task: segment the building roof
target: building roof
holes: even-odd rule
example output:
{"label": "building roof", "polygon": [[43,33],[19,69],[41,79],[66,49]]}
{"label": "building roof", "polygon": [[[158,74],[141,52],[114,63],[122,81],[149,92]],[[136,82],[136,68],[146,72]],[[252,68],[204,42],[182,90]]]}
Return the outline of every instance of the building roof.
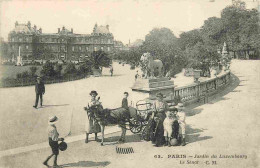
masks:
{"label": "building roof", "polygon": [[103,25],[98,26],[96,23],[93,30],[93,33],[100,34],[110,34],[109,30],[109,26],[108,25],[106,26],[101,26]]}
{"label": "building roof", "polygon": [[59,34],[63,35],[74,34],[72,32],[67,29],[63,26],[60,32],[59,33]]}
{"label": "building roof", "polygon": [[10,32],[20,33],[33,34],[37,33],[41,33],[41,27],[38,31],[37,28],[36,26],[32,27],[31,28],[31,23],[29,22],[26,24],[18,24],[18,22],[16,22],[15,24],[15,28]]}
{"label": "building roof", "polygon": [[14,32],[19,33],[27,33],[28,34],[37,33],[38,31],[33,28],[29,28],[26,24],[20,24],[16,26],[13,30]]}

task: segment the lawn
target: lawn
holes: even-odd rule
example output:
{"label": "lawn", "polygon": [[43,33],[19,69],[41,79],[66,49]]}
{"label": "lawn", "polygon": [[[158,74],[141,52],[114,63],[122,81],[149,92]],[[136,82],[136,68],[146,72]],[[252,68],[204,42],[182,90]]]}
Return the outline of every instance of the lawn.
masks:
{"label": "lawn", "polygon": [[[32,67],[32,65],[25,66],[21,66],[7,65],[0,65],[0,79],[6,78],[8,77],[12,78],[16,78],[16,74],[19,73],[26,71],[30,72],[30,67]],[[42,66],[35,66],[38,68],[36,74],[39,75],[40,75],[40,71],[42,70]],[[65,69],[67,65],[63,65],[62,72],[63,73],[64,73],[64,69]],[[78,68],[78,65],[76,65],[76,68]]]}
{"label": "lawn", "polygon": [[[30,72],[30,67],[32,66],[22,66],[6,65],[0,65],[0,79],[9,77],[12,78],[16,78],[16,74],[19,73],[26,71]],[[40,74],[41,68],[41,66],[35,66],[39,68],[38,69],[36,73],[36,74]]]}

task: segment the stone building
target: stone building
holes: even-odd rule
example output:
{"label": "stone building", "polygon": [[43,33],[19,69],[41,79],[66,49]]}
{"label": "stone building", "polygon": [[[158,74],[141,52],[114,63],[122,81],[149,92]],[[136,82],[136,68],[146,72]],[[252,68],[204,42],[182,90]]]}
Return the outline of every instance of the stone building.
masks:
{"label": "stone building", "polygon": [[30,21],[26,24],[19,24],[16,21],[15,28],[8,34],[9,54],[10,58],[16,58],[18,55],[19,45],[21,48],[21,55],[24,60],[37,60],[41,59],[56,60],[79,60],[90,55],[94,51],[102,50],[106,52],[111,52],[114,48],[114,39],[113,35],[109,30],[109,26],[99,26],[95,24],[92,34],[74,34],[73,29],[69,30],[64,27],[58,29],[57,33],[43,33],[41,28],[37,29],[35,25],[32,27]]}

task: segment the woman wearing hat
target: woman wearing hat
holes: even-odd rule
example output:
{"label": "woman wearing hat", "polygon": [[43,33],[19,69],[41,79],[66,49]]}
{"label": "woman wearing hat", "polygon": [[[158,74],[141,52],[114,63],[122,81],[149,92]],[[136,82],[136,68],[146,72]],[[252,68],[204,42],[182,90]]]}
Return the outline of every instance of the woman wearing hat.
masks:
{"label": "woman wearing hat", "polygon": [[154,118],[156,122],[154,138],[153,139],[153,143],[155,143],[157,147],[164,144],[164,133],[163,122],[166,116],[165,112],[167,111],[168,107],[167,103],[163,100],[163,94],[161,93],[159,93],[156,95],[157,99],[154,103],[153,106],[154,110],[152,116],[152,118]]}
{"label": "woman wearing hat", "polygon": [[177,116],[179,124],[179,133],[181,136],[181,145],[184,146],[186,145],[185,138],[185,131],[186,123],[185,121],[186,115],[184,111],[184,105],[182,103],[178,103],[177,108],[178,109]]}
{"label": "woman wearing hat", "polygon": [[[100,126],[96,120],[94,120],[94,118],[88,113],[87,113],[85,125],[86,137],[85,143],[88,143],[88,138],[89,134],[94,133],[95,133],[95,138],[96,142],[98,140],[97,137],[97,133],[101,132],[101,130]],[[102,106],[100,102],[96,99],[96,96],[99,94],[95,91],[91,91],[90,93],[91,99],[89,103],[88,102],[88,106],[89,108],[93,106],[98,106],[98,108],[102,108]]]}
{"label": "woman wearing hat", "polygon": [[53,166],[57,166],[57,158],[59,154],[59,146],[58,141],[62,141],[65,139],[63,138],[57,138],[59,137],[59,133],[58,133],[55,125],[58,120],[59,119],[55,116],[53,116],[49,118],[49,120],[48,124],[49,124],[48,128],[48,132],[49,144],[52,150],[52,154],[49,156],[47,158],[43,163],[44,165],[48,166],[48,162],[51,157],[54,156],[54,162]]}

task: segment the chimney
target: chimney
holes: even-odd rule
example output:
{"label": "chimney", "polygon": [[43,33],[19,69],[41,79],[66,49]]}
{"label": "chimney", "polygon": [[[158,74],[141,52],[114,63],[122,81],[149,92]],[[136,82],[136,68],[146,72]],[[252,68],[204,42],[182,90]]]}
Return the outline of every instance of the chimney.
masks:
{"label": "chimney", "polygon": [[15,27],[18,26],[18,21],[15,22]]}
{"label": "chimney", "polygon": [[58,33],[60,33],[60,28],[58,28]]}
{"label": "chimney", "polygon": [[34,29],[37,30],[37,26],[35,25],[34,24]]}
{"label": "chimney", "polygon": [[42,33],[42,28],[40,28],[39,31],[39,33]]}
{"label": "chimney", "polygon": [[73,33],[73,28],[71,28],[71,33]]}
{"label": "chimney", "polygon": [[109,25],[106,25],[107,30],[109,31]]}
{"label": "chimney", "polygon": [[65,26],[64,27],[63,25],[62,30],[65,30]]}

